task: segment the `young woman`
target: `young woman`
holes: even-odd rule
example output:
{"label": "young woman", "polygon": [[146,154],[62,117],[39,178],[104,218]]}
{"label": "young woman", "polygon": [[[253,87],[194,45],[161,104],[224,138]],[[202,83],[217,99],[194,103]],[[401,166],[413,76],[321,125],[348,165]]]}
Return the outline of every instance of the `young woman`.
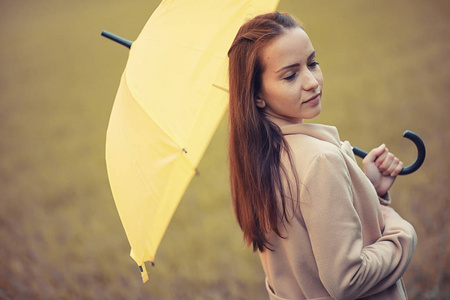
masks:
{"label": "young woman", "polygon": [[388,206],[390,202],[388,191],[403,166],[383,145],[371,151],[363,161],[364,173],[358,166],[348,142],[341,143],[335,127],[316,124],[304,124],[302,120],[315,118],[321,111],[323,79],[314,49],[304,29],[289,14],[272,13],[256,17],[241,27],[229,51],[230,129],[229,145],[230,175],[233,202],[237,219],[243,231],[245,243],[259,253],[266,276],[266,286],[271,299],[407,299],[401,276],[407,268],[417,242],[413,227]]}

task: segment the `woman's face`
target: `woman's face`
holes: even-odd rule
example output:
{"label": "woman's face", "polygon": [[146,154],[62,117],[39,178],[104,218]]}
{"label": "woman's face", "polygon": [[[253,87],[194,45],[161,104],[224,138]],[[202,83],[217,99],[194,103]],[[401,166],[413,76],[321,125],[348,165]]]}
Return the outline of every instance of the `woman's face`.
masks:
{"label": "woman's face", "polygon": [[321,101],[323,82],[323,78],[321,70],[316,61],[315,52],[310,40],[306,33],[300,28],[289,29],[282,35],[278,37],[267,46],[264,49],[261,57],[264,68],[262,75],[262,87],[260,92],[257,96],[256,105],[264,110],[269,114],[293,123],[301,123],[303,119],[310,119],[315,117],[320,114],[321,108]]}

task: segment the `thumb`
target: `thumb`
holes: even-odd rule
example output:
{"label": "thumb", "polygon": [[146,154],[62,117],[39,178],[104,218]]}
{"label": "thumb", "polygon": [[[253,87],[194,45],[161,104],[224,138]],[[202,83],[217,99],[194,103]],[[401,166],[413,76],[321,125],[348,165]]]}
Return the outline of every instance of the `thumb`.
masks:
{"label": "thumb", "polygon": [[382,154],[383,154],[386,149],[386,148],[385,144],[383,144],[378,147],[371,150],[364,159],[364,161],[369,162],[367,163],[373,162]]}

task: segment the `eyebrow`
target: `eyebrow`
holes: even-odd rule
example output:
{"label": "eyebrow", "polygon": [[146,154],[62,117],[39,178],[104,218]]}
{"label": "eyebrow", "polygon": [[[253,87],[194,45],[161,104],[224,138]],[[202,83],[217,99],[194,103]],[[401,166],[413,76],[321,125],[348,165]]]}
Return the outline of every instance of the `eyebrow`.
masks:
{"label": "eyebrow", "polygon": [[[284,67],[274,73],[278,73],[284,70],[289,69],[295,67],[297,67],[301,64],[299,63],[295,63]],[[316,51],[314,51],[309,55],[308,60],[308,61],[316,55]]]}

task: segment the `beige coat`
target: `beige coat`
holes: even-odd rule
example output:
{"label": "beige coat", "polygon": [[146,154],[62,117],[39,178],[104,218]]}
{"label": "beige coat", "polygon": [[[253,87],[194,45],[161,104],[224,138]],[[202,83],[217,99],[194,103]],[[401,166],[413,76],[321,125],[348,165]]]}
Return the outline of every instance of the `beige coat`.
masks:
{"label": "beige coat", "polygon": [[[266,285],[271,299],[407,299],[406,292],[401,278],[411,259],[417,243],[417,238],[413,227],[396,213],[384,219],[379,205],[390,204],[389,195],[386,200],[379,198],[373,186],[357,164],[348,141],[341,144],[336,127],[313,124],[280,125],[285,138],[290,146],[300,185],[300,204],[291,206],[293,217],[289,223],[281,227],[285,240],[271,233],[268,239],[273,246],[274,251],[263,251],[260,255],[266,277]],[[287,159],[284,152],[283,160]]]}

